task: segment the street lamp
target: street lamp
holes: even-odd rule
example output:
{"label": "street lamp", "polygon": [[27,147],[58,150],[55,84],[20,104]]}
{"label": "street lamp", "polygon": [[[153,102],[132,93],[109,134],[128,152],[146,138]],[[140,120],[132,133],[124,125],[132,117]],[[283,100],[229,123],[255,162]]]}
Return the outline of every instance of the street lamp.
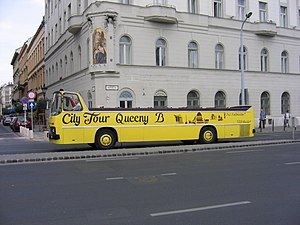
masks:
{"label": "street lamp", "polygon": [[[46,88],[45,83],[42,88],[42,90],[44,102],[45,103],[46,103],[46,98],[45,98],[47,90],[47,86]],[[45,104],[44,111],[44,120],[46,126],[46,109],[45,111],[46,104]]]}
{"label": "street lamp", "polygon": [[241,26],[240,37],[240,42],[241,60],[241,95],[242,105],[245,105],[245,89],[244,72],[244,63],[245,65],[244,58],[244,54],[243,37],[243,28],[245,23],[247,19],[251,17],[252,13],[251,11],[247,13],[243,22]]}

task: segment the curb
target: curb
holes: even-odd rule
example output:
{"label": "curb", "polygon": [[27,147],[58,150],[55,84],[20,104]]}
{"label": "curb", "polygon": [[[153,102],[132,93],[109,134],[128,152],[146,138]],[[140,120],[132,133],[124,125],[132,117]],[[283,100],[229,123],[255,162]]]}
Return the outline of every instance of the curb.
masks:
{"label": "curb", "polygon": [[70,152],[65,152],[41,153],[37,153],[9,155],[0,155],[0,165],[10,164],[29,163],[52,162],[75,160],[98,159],[103,159],[116,158],[138,156],[147,156],[156,155],[173,154],[186,153],[224,150],[235,148],[235,149],[240,148],[262,146],[285,144],[299,143],[300,140],[279,140],[275,141],[259,141],[236,143],[221,143],[206,145],[189,145],[171,146],[151,147],[147,147],[135,149],[131,148],[125,149],[114,149],[107,151],[96,150],[92,151]]}

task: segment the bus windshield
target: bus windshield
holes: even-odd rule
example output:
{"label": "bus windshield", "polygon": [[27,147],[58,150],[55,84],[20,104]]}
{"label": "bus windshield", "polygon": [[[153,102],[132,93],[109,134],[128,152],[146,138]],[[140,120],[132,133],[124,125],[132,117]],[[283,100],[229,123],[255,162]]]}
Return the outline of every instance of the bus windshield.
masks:
{"label": "bus windshield", "polygon": [[55,93],[54,92],[51,104],[51,116],[54,116],[60,114],[62,111],[62,94],[59,92]]}

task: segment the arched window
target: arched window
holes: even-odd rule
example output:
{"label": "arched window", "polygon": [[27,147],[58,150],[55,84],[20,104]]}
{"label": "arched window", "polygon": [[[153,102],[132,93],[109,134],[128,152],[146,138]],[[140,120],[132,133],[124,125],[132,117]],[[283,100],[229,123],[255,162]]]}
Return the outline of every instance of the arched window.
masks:
{"label": "arched window", "polygon": [[290,96],[288,92],[284,92],[281,97],[281,114],[283,114],[287,112],[288,111],[290,111]]}
{"label": "arched window", "polygon": [[119,98],[119,107],[124,108],[132,108],[133,106],[133,93],[129,90],[124,90],[120,93]]}
{"label": "arched window", "polygon": [[63,70],[63,62],[61,58],[60,60],[60,66],[59,77],[61,77],[64,71]]}
{"label": "arched window", "polygon": [[71,50],[70,57],[70,73],[71,75],[74,71],[74,62],[73,53]]}
{"label": "arched window", "polygon": [[[244,45],[243,48],[243,54],[244,58],[243,56],[244,62],[244,70],[247,70],[248,68],[248,54],[247,49]],[[240,71],[242,67],[241,66],[241,53],[242,55],[241,50],[241,48],[239,48],[239,69]]]}
{"label": "arched window", "polygon": [[64,76],[66,76],[68,71],[67,70],[68,60],[66,55],[65,58],[65,66],[64,71],[65,69],[64,74]]}
{"label": "arched window", "polygon": [[93,106],[92,102],[93,104],[93,99],[91,91],[89,90],[87,93],[88,104],[88,108],[92,108]]}
{"label": "arched window", "polygon": [[166,41],[162,39],[158,39],[156,42],[156,65],[159,66],[165,66],[166,64],[166,47],[167,49]]}
{"label": "arched window", "polygon": [[87,54],[86,52],[87,60],[87,66],[91,65],[90,64],[90,40],[88,37],[87,42],[87,49],[86,47]]}
{"label": "arched window", "polygon": [[200,99],[199,94],[198,92],[193,90],[194,91],[190,91],[187,96],[187,107],[190,108],[196,108],[200,107]]}
{"label": "arched window", "polygon": [[281,54],[281,72],[284,73],[288,73],[288,55],[287,51],[283,51]]}
{"label": "arched window", "polygon": [[59,69],[57,61],[56,64],[55,76],[56,82],[58,79],[59,73]]}
{"label": "arched window", "polygon": [[81,64],[82,58],[81,51],[81,47],[79,44],[78,49],[78,65],[80,71],[81,69]]}
{"label": "arched window", "polygon": [[163,108],[167,107],[167,96],[166,92],[162,90],[159,90],[155,93],[154,98],[154,108]]}
{"label": "arched window", "polygon": [[268,67],[269,59],[269,54],[267,49],[265,48],[264,47],[261,51],[260,57],[261,71],[262,72],[268,72],[269,70],[269,65]]}
{"label": "arched window", "polygon": [[221,44],[217,44],[215,48],[215,68],[218,69],[223,69],[224,67],[224,48]]}
{"label": "arched window", "polygon": [[199,1],[195,0],[188,0],[188,12],[193,14],[197,13],[197,7],[198,3],[197,2]]}
{"label": "arched window", "polygon": [[131,39],[127,36],[123,36],[120,38],[119,49],[119,54],[120,64],[131,64],[131,48],[132,44]]}
{"label": "arched window", "polygon": [[198,48],[197,43],[196,43],[192,41],[188,45],[188,63],[190,68],[197,68],[198,66]]}
{"label": "arched window", "polygon": [[218,108],[225,108],[226,106],[226,96],[224,92],[222,91],[218,91],[215,95],[215,107]]}
{"label": "arched window", "polygon": [[265,91],[265,93],[264,91],[261,95],[261,109],[263,109],[265,111],[266,115],[270,115],[270,97],[269,93]]}
{"label": "arched window", "polygon": [[[249,105],[249,94],[248,89],[244,89],[245,104],[248,105]],[[239,99],[239,104],[242,105],[242,97],[240,92]]]}

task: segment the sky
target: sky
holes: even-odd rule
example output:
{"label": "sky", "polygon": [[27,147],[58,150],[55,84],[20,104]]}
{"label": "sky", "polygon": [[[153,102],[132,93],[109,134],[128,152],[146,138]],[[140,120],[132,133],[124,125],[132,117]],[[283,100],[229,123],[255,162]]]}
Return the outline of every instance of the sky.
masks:
{"label": "sky", "polygon": [[13,68],[10,64],[14,55],[16,49],[20,48],[28,39],[34,35],[42,21],[44,13],[44,0],[0,0],[0,86],[4,85],[4,84],[9,82],[13,82]]}

